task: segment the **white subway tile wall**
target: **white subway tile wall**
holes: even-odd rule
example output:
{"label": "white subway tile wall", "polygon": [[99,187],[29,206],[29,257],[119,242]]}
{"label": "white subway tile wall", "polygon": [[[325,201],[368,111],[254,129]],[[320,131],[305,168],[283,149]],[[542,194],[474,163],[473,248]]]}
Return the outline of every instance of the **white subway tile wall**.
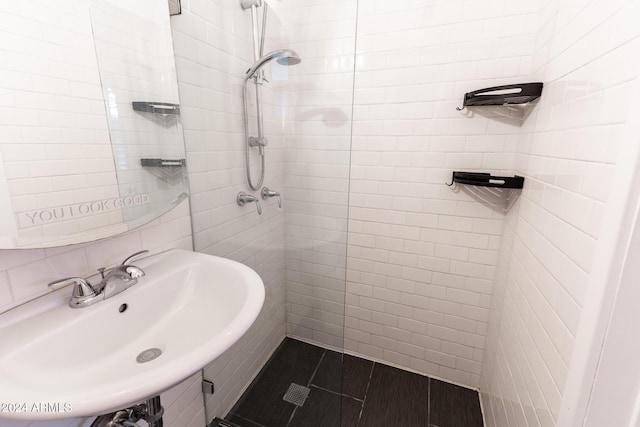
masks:
{"label": "white subway tile wall", "polygon": [[286,273],[287,328],[288,335],[330,347],[343,348],[347,226],[349,182],[350,140],[352,119],[353,69],[357,2],[353,0],[329,0],[315,1],[304,0],[282,4],[282,12],[291,47],[301,55],[302,63],[290,69],[296,81],[288,93],[295,108],[295,115],[287,122],[285,145]]}
{"label": "white subway tile wall", "polygon": [[499,116],[500,109],[477,109],[472,112],[456,112],[466,91],[529,80],[538,10],[534,2],[486,2],[439,0],[427,2],[359,2],[351,178],[345,347],[351,352],[474,388],[479,387],[496,262],[504,221],[505,193],[444,186],[455,169],[506,174],[511,173],[520,125],[520,118]]}
{"label": "white subway tile wall", "polygon": [[[243,120],[242,85],[245,72],[253,63],[251,12],[243,10],[238,2],[222,1],[182,0],[182,14],[171,17],[180,94],[192,198],[194,243],[196,251],[237,260],[253,268],[262,277],[266,292],[264,307],[254,325],[234,346],[205,369],[205,378],[215,383],[217,393],[205,396],[209,423],[215,416],[224,416],[285,336],[284,233],[285,216],[275,199],[261,200],[259,192],[250,190],[246,182]],[[281,68],[273,62],[264,67],[269,81],[263,87],[265,134],[270,144],[266,147],[266,172],[264,184],[273,190],[283,192],[283,132],[281,122],[288,113],[285,102],[287,82]],[[272,11],[269,17],[265,52],[282,47],[279,17]],[[241,190],[258,197],[264,212],[259,216],[253,203],[241,207],[236,204],[236,196]],[[251,80],[248,84],[251,135],[256,135],[255,89]],[[257,149],[252,149],[252,182],[257,183],[259,178]],[[215,322],[216,313],[211,313],[211,319],[204,319],[199,328],[205,328],[208,322]]]}
{"label": "white subway tile wall", "polygon": [[[97,194],[102,194],[102,186],[113,186],[117,195],[115,175],[97,66],[86,67],[95,62],[88,6],[82,1],[55,2],[31,0],[17,3],[3,1],[0,5],[0,18],[2,25],[0,40],[0,55],[3,59],[0,82],[2,109],[0,131],[4,161],[17,163],[12,173],[18,174],[21,169],[28,171],[28,177],[19,180],[25,186],[17,185],[18,178],[12,182],[12,189],[20,188],[29,193],[47,192],[47,196],[59,203],[58,191],[64,192],[68,183],[84,183],[93,201]],[[48,292],[47,283],[62,277],[93,275],[99,267],[115,265],[132,253],[144,249],[156,253],[174,248],[192,249],[189,204],[185,201],[169,213],[141,228],[119,236],[91,243],[48,249],[0,250],[0,313]],[[200,372],[161,396],[169,425],[189,427],[202,426],[205,418],[200,388],[201,377]],[[1,425],[13,427],[63,426],[78,425],[84,421],[77,419],[52,422],[17,422],[2,420]],[[46,159],[55,159],[56,153],[67,154],[76,152],[79,159],[65,170],[57,170],[51,161],[45,166]],[[14,202],[19,199],[40,206],[25,193],[24,198],[13,197]],[[100,168],[101,160],[94,163],[94,159],[105,159],[111,167]],[[49,173],[58,174],[52,179],[39,176]],[[33,164],[22,164],[18,159],[33,160]]]}
{"label": "white subway tile wall", "polygon": [[533,63],[533,77],[546,83],[542,98],[524,125],[518,141],[514,171],[526,178],[524,191],[506,218],[482,374],[481,389],[487,426],[556,426],[582,310],[582,305],[599,236],[606,231],[600,227],[617,158],[618,146],[627,121],[637,119],[627,115],[631,100],[625,93],[637,77],[637,53],[640,48],[640,29],[637,24],[640,3],[632,1],[609,2],[602,0],[587,2],[570,0],[562,2],[545,1],[540,16]]}

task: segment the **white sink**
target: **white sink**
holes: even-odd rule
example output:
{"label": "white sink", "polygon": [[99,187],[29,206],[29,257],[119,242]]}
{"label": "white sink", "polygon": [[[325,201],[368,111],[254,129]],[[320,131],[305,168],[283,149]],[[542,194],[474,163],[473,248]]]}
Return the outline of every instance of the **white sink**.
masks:
{"label": "white sink", "polygon": [[[3,405],[12,404],[12,408],[1,408],[0,418],[38,420],[81,417],[102,414],[121,409],[159,394],[192,375],[224,352],[244,334],[257,318],[264,301],[264,286],[259,276],[248,267],[227,259],[181,250],[172,250],[134,263],[147,273],[135,286],[111,298],[84,308],[70,308],[68,304],[71,288],[66,288],[0,315],[0,401]],[[151,361],[140,363],[135,358],[147,349],[159,349],[163,353]],[[127,309],[120,313],[124,303]]]}

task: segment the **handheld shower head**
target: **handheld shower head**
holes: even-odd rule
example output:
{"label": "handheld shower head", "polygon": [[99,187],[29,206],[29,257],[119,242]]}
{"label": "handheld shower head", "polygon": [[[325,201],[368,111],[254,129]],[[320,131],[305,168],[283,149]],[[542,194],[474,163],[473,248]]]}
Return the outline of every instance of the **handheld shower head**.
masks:
{"label": "handheld shower head", "polygon": [[284,56],[279,56],[276,60],[277,63],[284,66],[291,66],[299,64],[302,61],[300,57],[293,51],[288,51],[293,54],[291,55]]}
{"label": "handheld shower head", "polygon": [[256,61],[246,73],[245,80],[247,80],[254,76],[257,71],[263,66],[267,63],[274,59],[281,65],[288,66],[296,65],[300,63],[301,59],[298,54],[294,51],[289,49],[280,49],[268,53]]}

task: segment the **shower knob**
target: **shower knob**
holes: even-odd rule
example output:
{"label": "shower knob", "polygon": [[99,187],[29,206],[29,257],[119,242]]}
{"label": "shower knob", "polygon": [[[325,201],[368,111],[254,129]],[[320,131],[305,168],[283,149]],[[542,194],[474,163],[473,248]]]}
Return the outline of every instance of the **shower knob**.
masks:
{"label": "shower knob", "polygon": [[254,196],[248,194],[244,192],[239,192],[237,196],[236,201],[239,206],[243,206],[248,203],[255,203],[258,214],[261,215],[262,213],[262,208],[260,203],[258,199]]}
{"label": "shower knob", "polygon": [[281,197],[279,192],[272,191],[267,187],[263,187],[261,191],[261,196],[263,200],[267,200],[269,198],[276,197],[278,202],[278,207],[282,209],[282,204]]}

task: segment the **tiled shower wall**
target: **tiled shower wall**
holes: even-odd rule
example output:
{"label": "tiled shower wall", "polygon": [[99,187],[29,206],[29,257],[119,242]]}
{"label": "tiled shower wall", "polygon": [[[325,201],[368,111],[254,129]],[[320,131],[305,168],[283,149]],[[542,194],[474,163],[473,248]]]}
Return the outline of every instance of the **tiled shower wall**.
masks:
{"label": "tiled shower wall", "polygon": [[472,1],[441,0],[421,5],[415,2],[361,2],[359,8],[350,207],[346,348],[366,356],[474,388],[479,386],[496,261],[508,193],[446,187],[454,170],[482,171],[497,174],[510,173],[520,124],[519,118],[498,116],[499,110],[484,109],[472,113],[456,111],[465,92],[491,86],[520,82],[530,73],[538,2]]}
{"label": "tiled shower wall", "polygon": [[[472,1],[436,1],[423,6],[410,2],[379,2],[359,2],[357,13],[358,34],[356,63],[348,254],[345,349],[362,355],[473,387],[478,387],[494,272],[503,220],[502,197],[451,190],[445,185],[454,169],[505,172],[511,170],[520,121],[510,118],[472,117],[455,111],[465,92],[483,87],[514,82],[530,74],[538,6],[527,3],[490,2],[479,7]],[[340,346],[339,313],[331,305],[338,303],[330,274],[339,271],[340,244],[327,251],[322,241],[344,226],[340,205],[348,196],[347,178],[348,146],[356,4],[350,1],[308,1],[286,9],[285,20],[293,45],[304,57],[296,81],[296,117],[294,133],[288,140],[287,173],[304,178],[291,179],[286,191],[292,210],[287,209],[288,246],[304,248],[287,253],[288,332],[324,344]],[[337,218],[321,217],[327,206]]]}
{"label": "tiled shower wall", "polygon": [[353,0],[305,0],[284,3],[281,10],[292,47],[302,56],[302,63],[291,70],[294,75],[291,87],[295,113],[287,125],[285,165],[286,254],[287,330],[288,335],[342,349],[344,336],[345,266],[346,252],[353,85],[353,69],[357,2]]}
{"label": "tiled shower wall", "polygon": [[627,96],[637,76],[637,67],[630,66],[640,48],[640,30],[635,19],[640,15],[639,2],[594,0],[590,2],[575,1],[545,2],[541,15],[534,60],[534,76],[546,84],[543,96],[524,126],[518,142],[515,166],[515,173],[527,177],[522,195],[507,217],[498,271],[481,387],[487,426],[554,426],[557,421],[573,351],[574,342],[582,314],[582,306],[599,238],[602,234],[601,226],[625,122],[637,119],[628,115],[628,107],[633,100]]}
{"label": "tiled shower wall", "polygon": [[[95,55],[78,54],[80,46],[91,49],[89,13],[86,3],[81,0],[58,3],[54,6],[48,1],[29,0],[18,3],[0,3],[0,16],[3,23],[0,36],[0,56],[6,59],[0,71],[0,87],[4,122],[0,126],[0,135],[6,138],[0,142],[22,144],[29,142],[45,143],[62,141],[67,148],[80,144],[87,149],[86,153],[93,152],[91,142],[97,145],[107,140],[106,151],[110,151],[108,134],[97,69],[92,67],[83,74],[81,70],[87,59],[95,60]],[[192,244],[188,202],[183,202],[180,206],[146,226],[120,236],[91,243],[47,249],[0,250],[0,312],[49,292],[46,284],[62,277],[92,275],[99,267],[115,265],[132,253],[144,249],[155,253],[175,248],[191,250]],[[200,372],[192,377],[162,395],[166,421],[173,426],[201,426],[205,421],[200,389]],[[18,422],[2,420],[1,424],[8,427],[51,426],[55,422]],[[83,421],[76,419],[56,421],[57,426],[79,425]],[[78,181],[78,175],[60,175],[60,184],[65,180]],[[5,139],[13,135],[21,135],[24,139]],[[31,188],[41,190],[37,182],[31,182]],[[41,111],[24,109],[40,106]],[[30,113],[34,122],[25,122]],[[26,126],[21,131],[17,124]],[[24,92],[18,95],[16,88]]]}
{"label": "tiled shower wall", "polygon": [[[209,422],[214,416],[224,416],[285,335],[284,244],[284,214],[274,199],[262,201],[258,192],[251,191],[246,183],[242,106],[242,85],[244,74],[253,62],[251,12],[242,10],[238,1],[216,0],[182,0],[182,14],[171,17],[190,179],[193,219],[194,246],[196,251],[237,260],[249,266],[259,273],[265,285],[266,295],[264,306],[256,322],[234,346],[205,369],[205,378],[215,383],[216,394],[205,396]],[[286,94],[279,91],[278,79],[285,78],[280,67],[273,62],[265,67],[269,82],[264,85],[265,134],[270,142],[266,150],[266,176],[263,184],[279,192],[283,187],[283,142],[282,119],[288,112],[282,101]],[[280,26],[276,14],[271,14],[265,52],[280,47]],[[237,206],[236,196],[240,190],[252,194],[262,202],[263,213],[259,216],[254,205]],[[256,166],[259,160],[252,149],[253,181],[257,183],[259,177]],[[197,327],[205,329],[208,322],[215,322],[216,313]],[[249,82],[250,100],[256,99],[253,83]],[[250,115],[255,118],[255,106],[251,100]],[[254,118],[251,122],[252,135],[256,135]]]}

